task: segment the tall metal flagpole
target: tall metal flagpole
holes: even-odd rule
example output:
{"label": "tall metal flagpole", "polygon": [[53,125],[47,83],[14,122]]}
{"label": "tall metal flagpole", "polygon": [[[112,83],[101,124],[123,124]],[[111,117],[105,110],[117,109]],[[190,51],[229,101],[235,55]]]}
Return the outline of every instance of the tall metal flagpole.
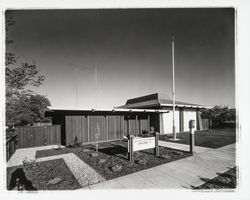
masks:
{"label": "tall metal flagpole", "polygon": [[175,121],[175,69],[174,54],[174,46],[175,48],[174,43],[175,38],[173,35],[172,40],[172,71],[173,73],[172,78],[173,76],[172,81],[173,81],[172,86],[172,93],[173,109],[173,140],[176,140],[176,136]]}
{"label": "tall metal flagpole", "polygon": [[97,109],[97,105],[98,101],[97,103],[98,99],[97,101],[98,97],[97,99],[98,91],[98,85],[97,80],[98,82],[97,77],[97,68],[95,65],[95,109]]}
{"label": "tall metal flagpole", "polygon": [[76,100],[76,107],[78,107],[78,69],[80,68],[76,67],[74,68],[75,78],[75,84],[76,82],[75,88],[76,92],[75,90],[76,94],[76,98],[75,96]]}

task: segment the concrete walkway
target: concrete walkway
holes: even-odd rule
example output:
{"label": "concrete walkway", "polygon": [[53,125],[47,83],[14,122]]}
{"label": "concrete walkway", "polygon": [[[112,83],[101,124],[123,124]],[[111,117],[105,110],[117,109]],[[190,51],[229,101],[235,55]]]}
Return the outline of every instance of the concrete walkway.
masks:
{"label": "concrete walkway", "polygon": [[[154,189],[158,188],[163,189],[178,188],[176,189],[191,188],[203,184],[207,179],[211,179],[218,175],[218,173],[222,173],[235,166],[236,166],[235,149],[235,144],[216,149],[207,149],[203,152],[197,153],[193,156],[169,163],[145,170],[128,175],[90,186],[89,189],[143,189],[150,188]],[[88,189],[86,187],[82,189]]]}
{"label": "concrete walkway", "polygon": [[23,159],[31,160],[35,160],[36,162],[40,162],[58,159],[63,159],[66,164],[78,182],[82,187],[87,186],[90,184],[94,184],[96,183],[105,181],[105,179],[100,175],[92,168],[84,162],[73,153],[69,153],[60,155],[51,156],[39,158],[35,159],[36,153],[37,151],[50,149],[57,148],[58,148],[58,145],[51,145],[47,146],[35,147],[30,148],[26,148],[18,149],[10,159],[7,163],[7,167],[12,167],[16,166],[23,165]]}
{"label": "concrete walkway", "polygon": [[36,162],[39,162],[52,160],[59,159],[63,159],[70,170],[79,183],[82,187],[94,184],[105,181],[105,179],[100,175],[92,168],[84,162],[78,157],[73,153],[68,153],[66,154],[58,155],[46,157],[44,157],[36,159]]}
{"label": "concrete walkway", "polygon": [[[165,141],[161,141],[160,139],[159,144],[159,146],[161,146],[174,149],[185,151],[190,151],[190,145],[183,144],[170,142]],[[205,152],[209,150],[211,150],[211,148],[210,148],[195,146],[194,148],[194,152],[197,153],[201,153]]]}
{"label": "concrete walkway", "polygon": [[12,156],[7,163],[7,167],[12,167],[14,166],[23,165],[23,161],[25,158],[29,160],[35,160],[36,152],[37,151],[51,149],[60,147],[57,145],[47,145],[49,146],[33,147],[29,148],[25,148],[17,149],[13,155]]}

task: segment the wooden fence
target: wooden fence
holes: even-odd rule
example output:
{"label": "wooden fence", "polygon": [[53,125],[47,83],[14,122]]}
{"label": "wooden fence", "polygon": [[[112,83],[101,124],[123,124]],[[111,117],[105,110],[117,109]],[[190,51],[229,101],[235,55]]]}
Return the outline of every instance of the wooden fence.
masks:
{"label": "wooden fence", "polygon": [[202,129],[200,130],[209,130],[209,119],[201,119]]}
{"label": "wooden fence", "polygon": [[74,116],[65,116],[66,141],[66,145],[72,144],[76,137],[78,142],[85,143],[92,143],[96,141],[95,135],[97,131],[97,125],[98,125],[100,132],[98,139],[100,142],[116,140],[122,139],[123,137],[129,133],[135,135],[135,136],[141,133],[145,130],[149,131],[149,126],[150,122],[149,120],[149,116],[145,114],[137,115],[129,115],[131,116],[123,115],[112,115],[96,115]]}
{"label": "wooden fence", "polygon": [[6,142],[6,156],[7,162],[10,158],[15,152],[17,148],[17,136],[16,134],[12,136],[13,137],[7,139]]}
{"label": "wooden fence", "polygon": [[28,126],[18,127],[17,131],[18,137],[18,148],[22,148],[33,147],[48,145],[59,144],[61,144],[61,126],[59,125],[54,125],[52,126],[37,126],[39,127]]}

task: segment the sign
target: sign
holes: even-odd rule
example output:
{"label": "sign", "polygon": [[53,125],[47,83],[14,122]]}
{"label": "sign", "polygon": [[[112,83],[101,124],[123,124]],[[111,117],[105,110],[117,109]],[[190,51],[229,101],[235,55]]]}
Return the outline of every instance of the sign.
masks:
{"label": "sign", "polygon": [[[134,137],[133,140],[133,151],[137,151],[153,148],[155,148],[155,137],[142,138],[140,137]],[[128,151],[129,153],[129,149],[128,147]],[[129,147],[129,144],[128,145]]]}

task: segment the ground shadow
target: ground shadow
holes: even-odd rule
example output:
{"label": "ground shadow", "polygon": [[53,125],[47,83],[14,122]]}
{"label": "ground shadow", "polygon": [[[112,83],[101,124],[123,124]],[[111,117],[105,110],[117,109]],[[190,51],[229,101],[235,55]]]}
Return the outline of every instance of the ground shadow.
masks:
{"label": "ground shadow", "polygon": [[200,189],[232,189],[236,188],[236,186],[234,182],[235,177],[234,174],[227,174],[227,172],[225,173],[216,173],[217,176],[215,178],[211,179],[206,178],[198,176],[200,180],[204,182],[203,184],[197,187],[198,186],[191,186],[193,185],[189,186],[193,189],[199,190]]}
{"label": "ground shadow", "polygon": [[119,154],[123,154],[127,153],[127,148],[124,147],[119,145],[115,145],[117,146],[113,146],[105,148],[100,148],[99,151],[106,154],[111,155],[111,156]]}
{"label": "ground shadow", "polygon": [[23,187],[23,190],[29,190],[34,191],[38,189],[34,187],[31,181],[27,179],[23,170],[23,168],[18,168],[13,172],[11,174],[10,183],[8,184],[7,189],[10,190],[19,190],[17,189],[18,185]]}

